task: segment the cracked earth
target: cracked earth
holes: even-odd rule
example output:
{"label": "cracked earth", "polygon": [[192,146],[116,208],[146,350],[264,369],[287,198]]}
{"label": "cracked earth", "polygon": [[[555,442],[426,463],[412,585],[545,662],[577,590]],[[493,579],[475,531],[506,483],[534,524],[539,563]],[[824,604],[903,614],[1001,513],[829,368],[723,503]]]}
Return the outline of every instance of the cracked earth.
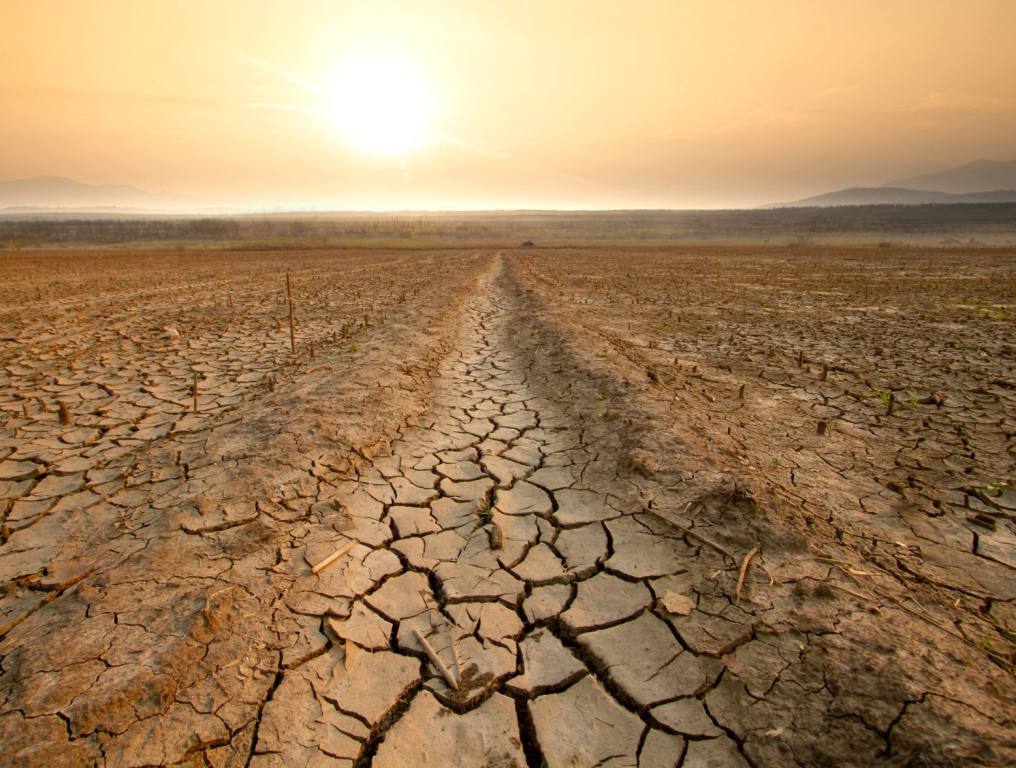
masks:
{"label": "cracked earth", "polygon": [[[0,759],[10,765],[406,766],[703,768],[729,766],[1004,765],[1016,759],[1012,736],[1016,686],[997,646],[989,655],[899,584],[866,580],[863,559],[817,547],[745,488],[725,482],[676,486],[656,475],[645,448],[671,449],[642,379],[620,354],[610,375],[587,366],[575,332],[515,255],[448,256],[443,275],[413,284],[402,280],[434,265],[422,256],[389,272],[390,318],[355,324],[361,346],[339,341],[326,320],[307,322],[319,345],[246,401],[231,383],[219,394],[211,369],[204,416],[187,415],[186,368],[151,383],[164,397],[135,403],[124,442],[88,449],[115,424],[66,440],[72,426],[43,408],[47,420],[31,422],[18,399],[1,469],[7,485],[2,568],[4,624],[0,648]],[[287,337],[268,334],[251,387],[274,368],[264,362]],[[8,380],[23,374],[20,360],[8,366]],[[995,581],[1012,588],[1011,570]]]}

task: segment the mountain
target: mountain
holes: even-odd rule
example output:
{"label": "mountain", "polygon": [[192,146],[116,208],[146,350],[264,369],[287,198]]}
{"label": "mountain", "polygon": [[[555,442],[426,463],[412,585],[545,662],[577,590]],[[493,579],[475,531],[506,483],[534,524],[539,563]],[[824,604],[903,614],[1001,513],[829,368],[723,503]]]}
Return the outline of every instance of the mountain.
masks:
{"label": "mountain", "polygon": [[132,186],[122,185],[92,185],[64,177],[46,176],[0,181],[0,208],[35,209],[69,208],[152,207],[161,204],[160,196],[154,195]]}
{"label": "mountain", "polygon": [[879,205],[910,205],[964,203],[1003,203],[1016,202],[1016,189],[1002,189],[994,191],[959,194],[894,187],[856,187],[823,194],[799,200],[766,207],[817,207]]}
{"label": "mountain", "polygon": [[796,201],[765,206],[769,208],[790,207],[823,207],[851,205],[909,205],[965,203],[1016,203],[1016,161],[1000,161],[983,159],[975,161],[949,170],[891,181],[879,187],[855,187],[827,193]]}
{"label": "mountain", "polygon": [[949,170],[886,182],[885,187],[963,194],[979,192],[986,190],[1007,190],[1016,189],[1016,160],[1008,161],[1001,161],[982,159]]}
{"label": "mountain", "polygon": [[925,192],[908,189],[884,187],[853,187],[782,204],[774,207],[816,207],[849,205],[906,204],[940,203],[950,196],[937,192]]}

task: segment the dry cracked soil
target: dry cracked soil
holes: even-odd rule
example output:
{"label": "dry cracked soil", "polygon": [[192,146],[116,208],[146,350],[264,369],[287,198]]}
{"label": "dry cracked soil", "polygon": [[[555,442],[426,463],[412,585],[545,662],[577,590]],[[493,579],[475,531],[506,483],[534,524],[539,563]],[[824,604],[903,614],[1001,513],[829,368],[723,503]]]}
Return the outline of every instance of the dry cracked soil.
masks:
{"label": "dry cracked soil", "polygon": [[[669,295],[664,256],[595,254],[522,252],[232,254],[218,259],[169,254],[124,265],[125,255],[99,253],[90,267],[66,254],[40,255],[8,287],[0,389],[3,538],[0,553],[0,764],[22,766],[398,766],[712,768],[731,766],[990,766],[1015,764],[1014,563],[1012,325],[986,335],[1004,346],[967,400],[927,377],[901,428],[884,401],[847,397],[846,372],[809,350],[813,379],[797,390],[764,341],[743,342],[759,356],[743,368],[719,365],[707,348],[727,327],[668,328],[656,310],[694,312],[716,297]],[[921,421],[920,407],[947,424],[950,404],[975,403],[957,415],[971,441],[995,447],[972,458]],[[918,459],[888,439],[888,429],[925,431]],[[297,345],[291,350],[282,273],[292,269]],[[801,375],[805,354],[788,352],[785,368]],[[632,259],[642,259],[649,284],[631,280]],[[39,266],[66,276],[60,284],[40,282]],[[1012,261],[1000,267],[1012,299]],[[791,468],[763,460],[778,449]]]}

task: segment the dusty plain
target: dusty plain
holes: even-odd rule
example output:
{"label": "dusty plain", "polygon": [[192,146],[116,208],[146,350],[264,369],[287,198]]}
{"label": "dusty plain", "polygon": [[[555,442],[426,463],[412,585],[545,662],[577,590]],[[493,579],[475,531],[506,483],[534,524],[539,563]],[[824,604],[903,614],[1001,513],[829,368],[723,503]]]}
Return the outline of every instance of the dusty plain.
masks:
{"label": "dusty plain", "polygon": [[[1016,764],[1016,257],[1009,248],[803,245],[440,249],[33,249],[0,254],[0,764],[24,766],[403,766],[699,768],[733,766],[999,766]],[[287,272],[295,311],[290,335]]]}

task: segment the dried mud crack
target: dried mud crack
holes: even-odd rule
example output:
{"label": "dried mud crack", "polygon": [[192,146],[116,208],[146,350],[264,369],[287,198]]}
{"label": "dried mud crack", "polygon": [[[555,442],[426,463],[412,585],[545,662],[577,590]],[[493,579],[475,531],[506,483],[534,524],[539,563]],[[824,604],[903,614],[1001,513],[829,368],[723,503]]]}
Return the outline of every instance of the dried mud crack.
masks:
{"label": "dried mud crack", "polygon": [[[915,654],[898,655],[894,633],[865,601],[840,593],[831,569],[799,540],[782,541],[738,494],[705,496],[686,519],[665,512],[666,489],[631,458],[645,427],[634,412],[609,420],[599,414],[619,386],[589,377],[567,351],[564,327],[552,323],[511,256],[464,258],[455,316],[406,384],[420,401],[384,411],[385,389],[349,419],[389,413],[380,439],[328,452],[329,431],[302,417],[279,450],[256,443],[283,414],[248,418],[244,432],[226,432],[215,446],[218,463],[196,454],[186,469],[190,502],[174,497],[142,509],[124,506],[124,534],[106,541],[85,568],[31,587],[50,596],[8,628],[0,644],[0,760],[15,765],[405,766],[703,768],[707,766],[1001,764],[1016,753],[1004,735],[1013,716],[991,705],[1011,699],[1011,681],[993,684],[991,670],[970,670],[965,680],[950,679],[969,649],[947,634]],[[227,501],[201,501],[204,488],[227,485]],[[750,577],[745,557],[756,541],[762,544]],[[712,531],[716,515],[725,522],[722,539]]]}

